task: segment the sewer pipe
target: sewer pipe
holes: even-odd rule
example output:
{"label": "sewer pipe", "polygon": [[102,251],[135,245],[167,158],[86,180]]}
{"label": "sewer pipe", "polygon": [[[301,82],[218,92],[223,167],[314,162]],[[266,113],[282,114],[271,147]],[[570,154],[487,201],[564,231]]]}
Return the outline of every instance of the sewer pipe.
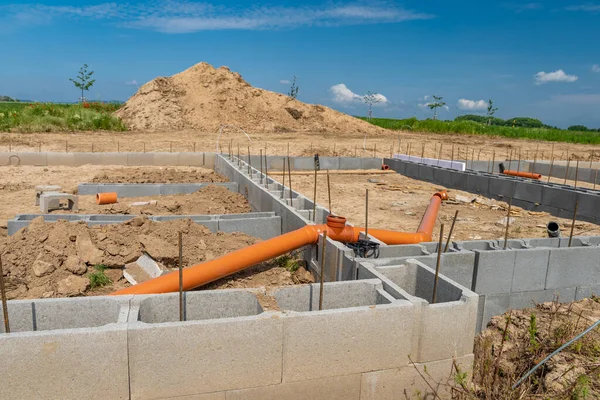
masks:
{"label": "sewer pipe", "polygon": [[[183,269],[183,289],[187,291],[209,283],[238,272],[247,268],[305,246],[318,243],[320,235],[326,231],[329,238],[342,242],[357,242],[360,235],[366,229],[346,225],[346,218],[331,215],[327,217],[327,223],[318,225],[307,225],[299,229],[227,254],[212,260]],[[369,229],[369,234],[387,244],[413,244],[431,241],[433,229],[442,200],[448,199],[447,192],[442,191],[434,194],[431,199],[416,233],[407,233],[373,229]],[[170,273],[115,292],[110,295],[150,294],[174,292],[179,291],[179,272],[175,271]]]}
{"label": "sewer pipe", "polygon": [[536,180],[540,180],[542,176],[541,174],[519,171],[509,170],[505,169],[504,164],[500,162],[499,167],[501,173],[506,175],[519,177],[532,179]]}

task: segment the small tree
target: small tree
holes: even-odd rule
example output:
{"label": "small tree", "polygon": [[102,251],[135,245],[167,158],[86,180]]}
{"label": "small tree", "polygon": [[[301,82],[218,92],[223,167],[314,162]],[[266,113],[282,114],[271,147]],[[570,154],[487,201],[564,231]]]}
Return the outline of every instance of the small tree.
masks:
{"label": "small tree", "polygon": [[437,108],[446,106],[446,102],[443,101],[443,97],[439,96],[440,97],[433,95],[434,102],[428,104],[428,107],[432,110],[433,110],[434,115],[433,119],[436,120],[437,118]]}
{"label": "small tree", "polygon": [[296,99],[298,94],[299,88],[296,84],[296,80],[297,80],[296,76],[294,76],[288,96],[292,98],[292,99]]}
{"label": "small tree", "polygon": [[491,125],[491,123],[493,116],[498,109],[493,107],[493,103],[491,99],[489,99],[488,102],[487,112],[488,120],[488,125]]}
{"label": "small tree", "polygon": [[372,108],[373,104],[376,104],[381,102],[381,97],[377,94],[379,93],[373,93],[369,91],[368,91],[366,95],[362,96],[365,103],[369,105],[368,116],[368,120],[371,120],[372,116]]}
{"label": "small tree", "polygon": [[91,78],[95,71],[89,71],[89,73],[87,69],[89,65],[85,64],[80,68],[79,73],[75,79],[69,77],[69,79],[75,86],[77,88],[81,90],[81,100],[83,103],[85,99],[84,95],[84,91],[88,91],[90,87],[94,86],[95,80]]}

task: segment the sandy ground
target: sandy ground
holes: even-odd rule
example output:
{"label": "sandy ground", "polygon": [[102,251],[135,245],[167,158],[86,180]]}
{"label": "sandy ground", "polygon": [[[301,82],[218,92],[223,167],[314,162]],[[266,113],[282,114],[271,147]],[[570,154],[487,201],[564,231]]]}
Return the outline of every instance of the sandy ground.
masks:
{"label": "sandy ground", "polygon": [[[369,227],[410,232],[415,232],[433,193],[445,187],[408,178],[398,174],[346,175],[330,174],[332,210],[335,214],[347,217],[349,222],[357,226],[365,226],[365,192],[369,189]],[[457,195],[471,199],[478,196],[466,192],[446,189],[451,200],[443,203],[439,213],[434,233],[434,239],[439,237],[439,224],[444,223],[447,236],[455,211],[459,211],[458,219],[452,236],[453,240],[465,240],[496,239],[504,237],[505,226],[497,224],[507,215],[507,203],[478,197],[479,201],[468,203],[454,201]],[[509,238],[524,238],[547,237],[545,225],[550,221],[557,221],[561,227],[563,235],[570,235],[571,220],[557,218],[546,213],[525,211],[517,207],[512,207],[511,216],[516,218],[510,229]],[[314,175],[292,175],[292,188],[309,198],[313,199]],[[575,226],[574,235],[600,235],[600,226],[585,222],[578,221]],[[326,175],[318,175],[317,194],[317,202],[327,208],[328,200]],[[272,176],[279,181],[282,177]]]}
{"label": "sandy ground", "polygon": [[[438,157],[442,146],[441,154],[443,158],[451,159],[453,144],[455,159],[466,158],[478,160],[505,159],[513,152],[513,159],[517,160],[520,151],[522,159],[542,159],[549,160],[553,157],[558,160],[574,159],[589,160],[593,153],[595,161],[600,161],[600,145],[571,144],[475,135],[440,134],[392,131],[378,135],[370,135],[365,139],[364,134],[299,133],[295,132],[252,134],[249,142],[241,132],[234,129],[225,129],[220,140],[220,144],[225,152],[231,142],[235,154],[239,145],[241,154],[247,154],[249,145],[251,154],[258,154],[261,149],[269,154],[285,155],[290,154],[296,156],[314,154],[348,156],[389,156],[391,151],[398,152],[399,146],[405,154],[410,146],[411,155],[430,157]],[[196,131],[142,132],[130,132],[94,132],[92,137],[89,132],[63,133],[1,133],[0,138],[0,151],[49,151],[106,152],[111,151],[144,152],[168,151],[179,152],[200,151],[217,151],[217,133],[200,133]],[[362,150],[365,143],[367,151]]]}
{"label": "sandy ground", "polygon": [[[195,182],[203,182],[222,181],[227,180],[208,169],[189,167],[166,168],[162,167],[133,167],[125,170],[122,166],[99,166],[88,165],[79,167],[64,167],[0,166],[0,235],[5,231],[7,219],[12,218],[17,214],[28,213],[40,213],[39,207],[35,205],[35,185],[60,185],[63,191],[71,193],[75,192],[79,183],[96,181],[103,181],[107,178],[120,182],[146,182],[167,183],[188,182],[190,176],[195,177]],[[81,208],[79,213],[96,212],[101,213],[108,212],[117,206],[96,206],[94,202],[94,196],[80,196]],[[165,204],[184,203],[190,196],[164,196],[163,200],[170,198]],[[121,203],[128,204],[137,201],[146,201],[150,198],[128,198]],[[184,209],[193,211],[191,206]],[[218,201],[212,201],[217,205]],[[123,172],[128,170],[129,174]]]}

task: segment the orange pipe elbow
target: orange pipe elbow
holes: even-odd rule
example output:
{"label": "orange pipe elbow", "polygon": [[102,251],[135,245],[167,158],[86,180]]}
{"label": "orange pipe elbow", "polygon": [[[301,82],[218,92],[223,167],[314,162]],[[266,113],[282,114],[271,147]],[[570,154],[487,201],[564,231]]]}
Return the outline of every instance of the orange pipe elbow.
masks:
{"label": "orange pipe elbow", "polygon": [[536,180],[540,180],[542,176],[541,174],[526,172],[510,170],[504,170],[503,173],[507,175],[519,177],[532,179]]}
{"label": "orange pipe elbow", "polygon": [[[329,215],[327,219],[327,224],[315,225],[308,225],[299,229],[227,254],[207,262],[188,267],[183,270],[183,290],[190,290],[225,277],[260,263],[305,246],[317,243],[321,234],[325,231],[331,239],[346,243],[358,241],[360,235],[365,229],[346,225],[346,218]],[[431,241],[432,232],[441,202],[449,197],[445,192],[439,192],[433,196],[416,233],[406,233],[374,229],[368,230],[369,234],[387,244],[413,244]],[[179,290],[179,272],[175,271],[166,275],[161,276],[115,292],[111,295],[146,294],[174,292]]]}
{"label": "orange pipe elbow", "polygon": [[388,165],[384,164],[382,164],[382,168],[380,169],[385,170],[389,170],[390,168]]}
{"label": "orange pipe elbow", "polygon": [[107,192],[105,193],[100,193],[96,194],[96,203],[99,205],[110,204],[117,203],[117,193],[115,192]]}

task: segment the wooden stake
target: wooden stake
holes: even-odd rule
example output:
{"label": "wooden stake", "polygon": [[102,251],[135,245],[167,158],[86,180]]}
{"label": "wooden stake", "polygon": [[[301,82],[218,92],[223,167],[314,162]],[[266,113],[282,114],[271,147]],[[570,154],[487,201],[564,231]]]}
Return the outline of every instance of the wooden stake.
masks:
{"label": "wooden stake", "polygon": [[[146,146],[144,141],[143,143],[143,153],[147,152],[146,151]],[[195,142],[194,144],[194,153],[195,151]]]}
{"label": "wooden stake", "polygon": [[436,304],[437,290],[438,282],[441,260],[442,246],[443,242],[443,238],[444,224],[441,224],[439,238],[437,255],[436,268],[435,278],[434,283],[432,299],[432,304]]}
{"label": "wooden stake", "polygon": [[422,164],[423,162],[425,150],[425,143],[422,143],[421,161]]}
{"label": "wooden stake", "polygon": [[374,146],[374,150],[373,157],[376,158],[377,148],[377,143],[375,143]]}
{"label": "wooden stake", "polygon": [[552,143],[551,150],[551,160],[553,157],[554,147],[554,143]]}
{"label": "wooden stake", "polygon": [[268,176],[269,178],[267,159],[267,150],[265,145],[264,162],[265,160],[265,184],[267,191],[269,187]]}
{"label": "wooden stake", "polygon": [[442,155],[443,143],[440,143],[439,155],[438,156],[438,161],[437,165],[439,166],[440,160],[442,157]]}
{"label": "wooden stake", "polygon": [[289,159],[290,153],[290,144],[288,141],[287,148],[287,156]]}
{"label": "wooden stake", "polygon": [[[193,142],[193,151],[195,154],[196,150],[196,142]],[[145,151],[145,142],[144,144],[144,153]],[[239,149],[239,144],[238,147]]]}
{"label": "wooden stake", "polygon": [[455,225],[459,211],[460,210],[456,210],[455,213],[451,226],[444,250],[444,252],[447,252],[451,238]]}
{"label": "wooden stake", "polygon": [[179,313],[180,321],[184,321],[183,293],[183,268],[182,264],[183,260],[183,252],[182,235],[182,231],[178,232],[179,256]]}
{"label": "wooden stake", "polygon": [[251,180],[252,178],[252,170],[251,161],[250,146],[248,146],[248,172],[250,176]]}
{"label": "wooden stake", "polygon": [[284,199],[285,197],[285,187],[286,169],[286,163],[284,158],[283,160],[283,167],[282,184],[283,186],[282,190],[281,199]]}
{"label": "wooden stake", "polygon": [[5,333],[10,333],[9,317],[8,313],[6,293],[5,288],[3,272],[1,254],[0,256],[0,293],[2,305],[4,321]]}
{"label": "wooden stake", "polygon": [[593,189],[594,190],[596,190],[596,186],[598,174],[598,169],[596,169],[595,174]]}
{"label": "wooden stake", "polygon": [[493,150],[492,160],[491,173],[494,174],[495,162],[495,150]]}
{"label": "wooden stake", "polygon": [[329,211],[330,215],[333,215],[331,203],[331,195],[330,184],[330,180],[329,169],[326,170],[327,175],[327,179],[328,197],[328,201]]}
{"label": "wooden stake", "polygon": [[452,146],[451,158],[451,162],[450,166],[451,170],[453,168],[454,154],[454,143]]}
{"label": "wooden stake", "polygon": [[574,230],[578,208],[579,200],[579,196],[577,195],[574,209],[570,234],[569,240],[568,247],[571,247]]}
{"label": "wooden stake", "polygon": [[117,141],[117,153],[121,152],[120,151],[120,143],[121,142]]}
{"label": "wooden stake", "polygon": [[65,141],[65,152],[68,153],[68,141]]}
{"label": "wooden stake", "polygon": [[323,308],[323,304],[324,284],[324,276],[325,260],[327,241],[327,232],[325,229],[323,232],[323,242],[321,256],[320,280],[319,299],[319,310],[320,312]]}

